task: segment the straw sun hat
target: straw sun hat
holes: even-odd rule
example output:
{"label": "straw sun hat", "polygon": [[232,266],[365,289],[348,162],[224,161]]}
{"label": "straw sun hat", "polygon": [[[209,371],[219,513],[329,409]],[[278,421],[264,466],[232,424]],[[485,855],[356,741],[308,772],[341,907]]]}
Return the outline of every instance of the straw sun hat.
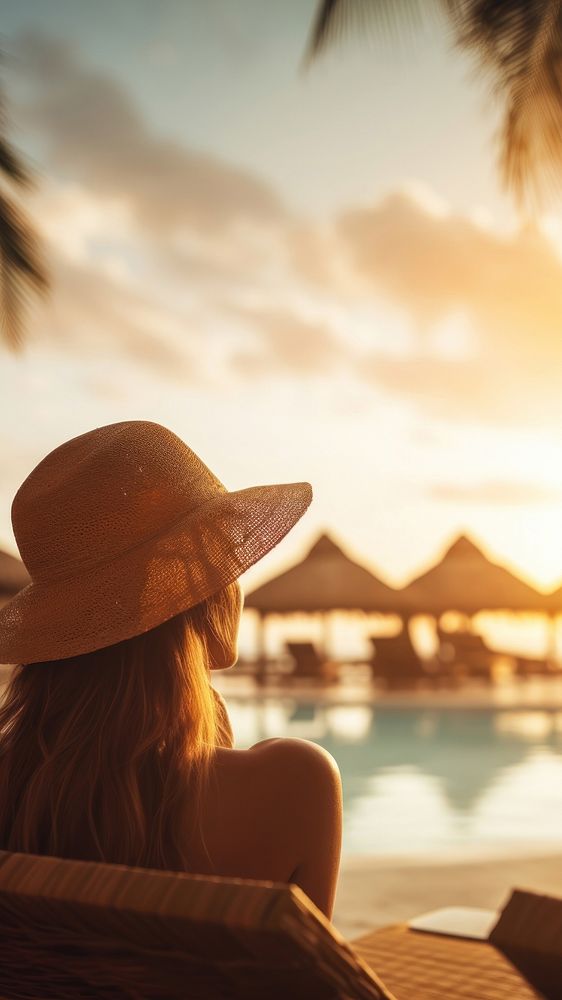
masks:
{"label": "straw sun hat", "polygon": [[19,488],[12,506],[12,523],[19,551],[33,581],[0,610],[0,663],[24,663],[66,658],[107,646],[142,633],[190,608],[237,578],[275,546],[304,514],[313,496],[309,483],[266,485],[228,492],[197,455],[172,432],[153,422],[133,421],[103,426],[64,443],[42,460]]}

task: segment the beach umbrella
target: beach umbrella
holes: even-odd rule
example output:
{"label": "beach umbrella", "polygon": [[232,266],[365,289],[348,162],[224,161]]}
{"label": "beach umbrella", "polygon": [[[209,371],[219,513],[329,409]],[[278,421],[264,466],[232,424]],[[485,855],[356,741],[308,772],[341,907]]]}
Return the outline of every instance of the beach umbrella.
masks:
{"label": "beach umbrella", "polygon": [[427,614],[437,617],[448,611],[456,611],[471,616],[481,611],[548,612],[547,597],[541,594],[504,567],[494,562],[467,536],[461,534],[447,550],[439,562],[407,585],[401,592],[402,601],[410,608],[410,614]]}
{"label": "beach umbrella", "polygon": [[551,615],[558,615],[562,614],[562,587],[560,587],[546,596],[546,601],[548,609]]}
{"label": "beach umbrella", "polygon": [[29,576],[21,560],[1,550],[0,551],[0,599],[8,599],[24,587],[31,582]]}
{"label": "beach umbrella", "polygon": [[545,597],[548,612],[550,617],[550,641],[549,650],[551,659],[555,662],[559,660],[557,617],[562,615],[562,587],[560,587]]}
{"label": "beach umbrella", "polygon": [[254,609],[264,614],[311,613],[337,611],[361,611],[369,613],[398,613],[400,605],[399,592],[387,585],[365,567],[350,558],[328,534],[321,534],[303,560],[248,594],[245,600],[245,607]]}
{"label": "beach umbrella", "polygon": [[327,643],[328,616],[332,611],[399,614],[401,605],[399,593],[382,581],[368,569],[349,557],[337,543],[327,534],[323,532],[315,541],[305,558],[287,570],[251,592],[245,597],[245,607],[257,611],[260,617],[260,660],[264,659],[263,623],[266,616],[271,614],[282,615],[297,613],[324,614],[325,647]]}

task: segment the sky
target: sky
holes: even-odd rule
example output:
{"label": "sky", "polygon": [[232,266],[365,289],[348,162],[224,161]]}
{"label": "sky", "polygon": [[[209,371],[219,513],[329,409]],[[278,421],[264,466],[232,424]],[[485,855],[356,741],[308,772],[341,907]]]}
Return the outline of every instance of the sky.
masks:
{"label": "sky", "polygon": [[16,356],[3,348],[0,371],[3,406],[0,491],[0,546],[16,551],[10,524],[10,500],[26,474],[52,447],[95,426],[123,419],[154,419],[179,433],[231,490],[264,482],[310,481],[316,496],[308,514],[285,541],[247,576],[257,583],[301,556],[320,530],[330,530],[349,552],[392,583],[402,584],[432,561],[460,530],[469,533],[490,553],[545,590],[562,581],[562,204],[550,203],[533,223],[521,218],[500,183],[496,163],[500,109],[469,61],[454,47],[444,22],[434,18],[411,39],[354,36],[305,69],[302,59],[316,4],[305,0],[266,5],[260,0],[124,0],[91,4],[72,0],[1,2],[4,61],[2,76],[12,139],[35,169],[36,185],[25,204],[44,240],[53,293],[29,314],[26,349]]}

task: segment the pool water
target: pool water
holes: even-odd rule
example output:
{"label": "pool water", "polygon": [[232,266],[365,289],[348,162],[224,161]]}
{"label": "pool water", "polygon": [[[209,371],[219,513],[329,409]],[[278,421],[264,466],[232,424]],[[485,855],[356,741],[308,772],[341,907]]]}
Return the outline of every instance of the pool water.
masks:
{"label": "pool water", "polygon": [[368,704],[324,704],[287,698],[226,697],[238,747],[244,748],[270,736],[296,736],[311,739],[326,748],[339,763],[344,787],[344,856],[364,855],[429,857],[487,855],[558,848],[562,846],[562,711],[372,706]]}

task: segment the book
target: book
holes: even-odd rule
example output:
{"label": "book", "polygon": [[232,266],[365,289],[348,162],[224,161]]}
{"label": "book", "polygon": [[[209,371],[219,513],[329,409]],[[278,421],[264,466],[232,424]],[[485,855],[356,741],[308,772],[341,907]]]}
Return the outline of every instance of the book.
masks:
{"label": "book", "polygon": [[409,921],[409,928],[416,931],[479,940],[488,940],[490,932],[498,921],[499,913],[493,910],[463,907],[448,907],[426,913]]}

